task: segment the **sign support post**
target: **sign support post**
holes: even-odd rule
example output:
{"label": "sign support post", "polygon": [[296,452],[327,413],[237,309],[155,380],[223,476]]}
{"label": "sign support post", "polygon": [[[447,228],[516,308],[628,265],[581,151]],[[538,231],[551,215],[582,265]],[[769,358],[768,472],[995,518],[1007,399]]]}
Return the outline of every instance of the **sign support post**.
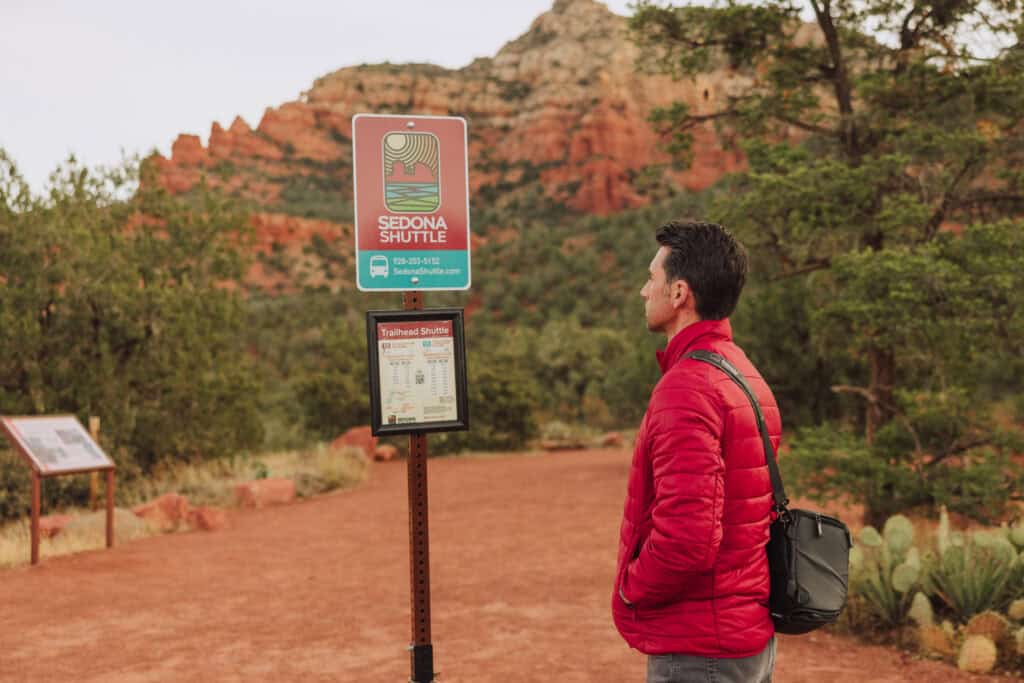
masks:
{"label": "sign support post", "polygon": [[106,548],[113,548],[114,544],[114,504],[115,482],[115,473],[113,469],[107,470],[106,479],[107,508],[106,521]]}
{"label": "sign support post", "polygon": [[[99,485],[99,473],[94,471],[90,473],[90,483],[89,510],[96,510],[98,506],[97,504]],[[90,416],[88,420],[88,427],[90,435],[95,442],[99,443],[100,422],[100,418],[96,416]]]}
{"label": "sign support post", "polygon": [[31,564],[36,565],[39,561],[40,531],[41,486],[41,478],[37,472],[32,472],[31,525]]}
{"label": "sign support post", "polygon": [[[427,437],[425,433],[411,433],[409,437],[408,488],[408,501],[410,532],[410,572],[412,607],[411,681],[415,683],[434,683],[434,667],[431,637],[428,500],[427,465]],[[423,297],[420,291],[408,291],[403,294],[404,310],[423,310]]]}

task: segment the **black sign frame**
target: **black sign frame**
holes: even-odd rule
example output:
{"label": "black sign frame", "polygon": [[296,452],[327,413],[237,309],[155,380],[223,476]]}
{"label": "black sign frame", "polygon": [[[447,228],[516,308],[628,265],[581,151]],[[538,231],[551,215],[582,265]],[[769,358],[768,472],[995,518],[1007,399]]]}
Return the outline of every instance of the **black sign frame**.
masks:
{"label": "black sign frame", "polygon": [[[469,408],[468,403],[466,353],[464,330],[464,309],[448,308],[436,308],[411,311],[407,310],[379,310],[366,312],[366,323],[371,419],[371,431],[374,436],[405,434],[419,434],[437,432],[462,431],[469,429]],[[452,323],[456,403],[456,420],[389,424],[382,421],[382,406],[378,328],[378,323],[426,323],[447,321]]]}

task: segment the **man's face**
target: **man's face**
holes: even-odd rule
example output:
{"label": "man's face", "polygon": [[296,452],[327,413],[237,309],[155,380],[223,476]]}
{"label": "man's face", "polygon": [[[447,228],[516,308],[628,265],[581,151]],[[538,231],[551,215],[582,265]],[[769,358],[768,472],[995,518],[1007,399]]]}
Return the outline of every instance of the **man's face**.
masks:
{"label": "man's face", "polygon": [[641,291],[641,295],[645,303],[646,322],[649,330],[653,332],[664,332],[670,323],[676,319],[676,308],[672,302],[672,292],[665,272],[664,263],[670,251],[669,247],[661,246],[655,255],[649,266],[649,277]]}

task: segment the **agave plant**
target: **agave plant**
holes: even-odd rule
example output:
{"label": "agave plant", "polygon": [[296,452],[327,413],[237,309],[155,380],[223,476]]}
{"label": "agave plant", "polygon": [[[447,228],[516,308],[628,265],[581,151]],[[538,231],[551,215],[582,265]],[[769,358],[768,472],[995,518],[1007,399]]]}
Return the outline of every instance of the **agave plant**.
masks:
{"label": "agave plant", "polygon": [[924,580],[926,591],[936,596],[954,612],[959,620],[965,622],[975,615],[989,610],[1000,611],[1024,593],[1024,563],[1018,556],[1014,546],[1005,535],[995,532],[980,532],[968,537],[960,545],[942,538],[942,530],[949,527],[940,521],[939,553],[929,558]]}

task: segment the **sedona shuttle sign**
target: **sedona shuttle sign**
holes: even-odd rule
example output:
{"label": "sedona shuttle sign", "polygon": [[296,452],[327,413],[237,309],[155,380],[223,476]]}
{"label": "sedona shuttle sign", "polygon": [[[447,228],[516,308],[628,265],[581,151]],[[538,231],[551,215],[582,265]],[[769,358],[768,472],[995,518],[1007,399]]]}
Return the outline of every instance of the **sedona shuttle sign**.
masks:
{"label": "sedona shuttle sign", "polygon": [[353,144],[355,203],[355,239],[358,289],[365,291],[463,290],[470,287],[469,225],[467,131],[465,119],[457,117],[405,116],[358,114],[353,119]]}

